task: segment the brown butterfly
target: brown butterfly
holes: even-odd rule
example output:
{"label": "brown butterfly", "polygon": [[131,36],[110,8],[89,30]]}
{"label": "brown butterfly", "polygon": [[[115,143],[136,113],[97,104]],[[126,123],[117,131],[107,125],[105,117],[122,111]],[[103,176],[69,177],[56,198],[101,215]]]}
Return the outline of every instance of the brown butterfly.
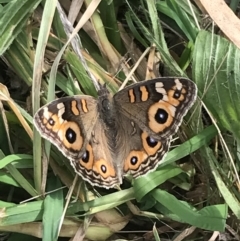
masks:
{"label": "brown butterfly", "polygon": [[168,78],[160,78],[144,81],[131,85],[111,96],[106,87],[102,87],[98,93],[98,97],[96,100],[93,96],[81,95],[61,98],[42,107],[34,116],[34,123],[41,135],[55,145],[70,161],[76,173],[91,184],[101,187],[110,188],[117,184],[121,184],[124,175],[129,173],[135,178],[145,174],[156,169],[159,164],[168,150],[171,138],[177,131],[182,119],[193,104],[197,95],[197,87],[192,81],[182,78],[166,77]]}

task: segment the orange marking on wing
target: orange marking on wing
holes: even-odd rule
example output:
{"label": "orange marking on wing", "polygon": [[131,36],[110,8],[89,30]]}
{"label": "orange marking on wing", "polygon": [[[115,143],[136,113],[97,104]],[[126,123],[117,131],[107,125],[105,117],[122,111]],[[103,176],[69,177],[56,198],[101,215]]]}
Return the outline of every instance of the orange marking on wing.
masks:
{"label": "orange marking on wing", "polygon": [[[61,121],[60,123],[60,119],[57,114],[53,114],[49,112],[49,119],[44,118],[44,121],[42,121],[46,124],[46,128],[53,131],[54,132],[58,132],[61,127],[62,123]],[[54,123],[54,125],[50,125],[49,121],[51,118]]]}
{"label": "orange marking on wing", "polygon": [[[100,175],[101,176],[106,179],[107,178],[111,176],[111,177],[115,177],[116,175],[115,168],[114,170],[113,166],[109,165],[109,164],[106,160],[102,159],[98,159],[100,160],[95,160],[94,162],[93,171]],[[100,167],[105,166],[106,170],[106,172],[103,172],[102,168]]]}
{"label": "orange marking on wing", "polygon": [[159,140],[154,147],[149,146],[149,144],[147,142],[147,138],[149,135],[145,132],[143,132],[141,136],[142,140],[142,142],[144,149],[149,156],[155,155],[160,149],[162,145],[162,144]]}
{"label": "orange marking on wing", "polygon": [[71,109],[72,113],[76,116],[80,115],[80,112],[77,105],[77,101],[76,100],[72,100],[74,101],[71,101]]}
{"label": "orange marking on wing", "polygon": [[[150,107],[148,111],[149,125],[150,129],[154,132],[157,133],[161,132],[168,127],[173,123],[173,118],[175,114],[175,107],[170,104],[166,102],[161,101],[161,102],[156,103],[151,106]],[[165,123],[158,123],[155,118],[156,112],[157,114],[158,109],[162,109],[166,111],[168,115],[167,119]]]}
{"label": "orange marking on wing", "polygon": [[145,86],[141,86],[140,88],[141,94],[141,100],[143,101],[147,101],[149,97],[149,93],[146,87]]}
{"label": "orange marking on wing", "polygon": [[42,120],[44,125],[47,125],[48,121],[46,118],[42,118],[44,119]]}
{"label": "orange marking on wing", "polygon": [[[80,151],[81,147],[82,149],[83,142],[83,138],[81,134],[81,131],[78,125],[74,122],[64,122],[61,126],[61,127],[58,132],[58,134],[61,139],[62,140],[65,147],[70,148],[76,151]],[[66,133],[69,128],[73,131],[75,132],[76,136],[76,141],[75,139],[74,143],[69,143],[66,137]]]}
{"label": "orange marking on wing", "polygon": [[174,90],[169,90],[167,94],[168,98],[168,102],[172,105],[177,107],[180,103],[180,101],[182,100],[182,96],[184,100],[184,96],[182,94],[180,98],[176,99],[173,97],[173,96],[175,92]]}
{"label": "orange marking on wing", "polygon": [[92,147],[90,144],[87,144],[86,149],[87,152],[88,150],[88,154],[89,156],[88,161],[83,161],[82,157],[79,161],[80,165],[87,169],[88,170],[92,170],[93,168],[94,159]]}
{"label": "orange marking on wing", "polygon": [[182,88],[181,92],[183,93],[181,94],[186,94],[186,92],[187,92],[185,88]]}
{"label": "orange marking on wing", "polygon": [[128,92],[130,99],[130,103],[134,103],[135,101],[135,97],[133,89],[130,89]]}
{"label": "orange marking on wing", "polygon": [[[132,170],[136,171],[142,163],[146,160],[148,156],[143,150],[141,151],[133,151],[135,150],[131,151],[127,158],[126,159],[124,163],[124,171],[127,172]],[[133,157],[137,158],[137,162],[134,166],[131,162],[131,158],[133,158]]]}
{"label": "orange marking on wing", "polygon": [[88,112],[87,103],[85,99],[81,99],[81,105],[83,112],[87,113]]}

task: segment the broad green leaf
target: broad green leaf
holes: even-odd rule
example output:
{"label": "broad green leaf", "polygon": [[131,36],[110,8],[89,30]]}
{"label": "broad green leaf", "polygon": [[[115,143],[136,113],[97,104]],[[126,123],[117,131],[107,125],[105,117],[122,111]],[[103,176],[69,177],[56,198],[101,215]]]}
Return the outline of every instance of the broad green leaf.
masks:
{"label": "broad green leaf", "polygon": [[1,210],[0,221],[0,226],[12,225],[17,224],[35,221],[40,220],[42,217],[42,209],[43,201],[34,201],[32,202],[26,203],[12,206],[8,207],[4,210]]}
{"label": "broad green leaf", "polygon": [[116,207],[122,204],[134,199],[134,192],[133,188],[129,188],[129,189],[122,190],[114,193],[108,194],[90,201],[81,203],[80,202],[72,203],[69,207],[67,213],[73,213],[85,211],[86,213],[88,210],[88,214],[94,214],[98,212]]}
{"label": "broad green leaf", "polygon": [[202,147],[203,146],[207,145],[217,134],[217,131],[215,127],[214,126],[210,126],[201,131],[201,132],[182,144],[175,148],[167,154],[159,168],[161,168],[161,166],[167,165],[186,156]]}
{"label": "broad green leaf", "polygon": [[135,195],[136,199],[140,201],[144,196],[158,186],[163,183],[167,180],[175,176],[180,174],[183,171],[179,167],[171,165],[168,165],[161,168],[142,177],[135,179],[134,183],[134,187]]}
{"label": "broad green leaf", "polygon": [[240,73],[239,69],[240,55],[240,50],[230,42],[222,37],[213,34],[205,31],[201,31],[196,40],[193,58],[193,73],[194,79],[199,89],[199,95],[202,99],[207,107],[211,112],[218,123],[231,132],[240,140],[240,121],[239,123],[240,115]]}
{"label": "broad green leaf", "polygon": [[[159,204],[155,206],[159,211],[165,213],[165,215],[171,217],[171,218],[181,222],[187,223],[194,226],[205,229],[215,231],[222,231],[225,229],[225,225],[227,216],[227,205],[221,204],[223,205],[219,205],[209,206],[204,208],[198,211],[185,202],[180,201],[170,194],[165,191],[159,189],[155,189],[152,193],[153,196]],[[165,208],[161,208],[161,204],[163,207]]]}

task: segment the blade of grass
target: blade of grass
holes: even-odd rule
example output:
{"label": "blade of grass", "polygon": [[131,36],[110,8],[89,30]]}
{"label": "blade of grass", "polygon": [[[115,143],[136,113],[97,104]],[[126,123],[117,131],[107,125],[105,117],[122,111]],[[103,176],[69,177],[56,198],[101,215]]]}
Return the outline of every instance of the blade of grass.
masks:
{"label": "blade of grass", "polygon": [[193,56],[193,75],[199,89],[199,94],[205,104],[219,124],[228,130],[232,132],[237,139],[240,139],[240,125],[239,127],[240,111],[239,107],[240,105],[239,83],[240,77],[239,66],[240,50],[224,38],[205,31],[201,31],[198,36],[195,45]]}
{"label": "blade of grass", "polygon": [[[209,206],[197,211],[185,202],[177,200],[174,196],[170,194],[165,191],[159,189],[155,189],[151,194],[159,204],[163,205],[166,208],[173,214],[175,215],[177,221],[184,222],[200,228],[216,231],[217,230],[222,232],[225,228],[226,221],[227,215],[227,205],[221,205]],[[157,210],[162,211],[159,205]]]}
{"label": "blade of grass", "polygon": [[43,241],[49,241],[47,240],[56,241],[58,238],[58,231],[62,213],[63,211],[64,205],[64,201],[63,190],[58,188],[62,186],[59,180],[60,179],[53,177],[55,178],[52,178],[48,179],[48,186],[47,184],[48,191],[59,189],[58,191],[52,192],[45,197],[44,203],[43,224]]}
{"label": "blade of grass", "polygon": [[[33,197],[37,195],[37,192],[24,176],[10,163],[17,160],[15,159],[21,160],[21,156],[17,155],[10,155],[5,157],[1,150],[0,151],[0,160],[3,160],[3,163],[6,165],[2,166],[7,169],[11,176],[13,177],[15,181],[17,181],[19,185],[27,191]],[[23,155],[22,157],[25,158],[29,158],[29,155]]]}
{"label": "blade of grass", "polygon": [[38,5],[41,1],[42,0],[23,0],[19,1],[9,1],[9,3],[5,5],[3,9],[2,9],[0,21],[0,55],[2,55],[12,43],[16,36],[21,32],[23,27],[25,27],[26,23],[27,19],[28,21],[29,16],[32,12]]}
{"label": "blade of grass", "polygon": [[238,200],[236,198],[230,191],[229,189],[225,184],[221,176],[218,171],[217,162],[217,161],[214,155],[210,149],[206,147],[204,151],[207,158],[208,162],[210,166],[211,171],[214,177],[219,190],[224,199],[238,219],[240,219],[240,204]]}
{"label": "blade of grass", "polygon": [[[33,114],[40,108],[40,92],[42,72],[44,59],[44,55],[45,49],[50,31],[51,26],[54,13],[56,8],[57,0],[46,0],[45,2],[43,14],[38,39],[35,58],[34,62],[33,75],[32,94]],[[41,149],[41,139],[40,135],[35,128],[33,129],[34,135],[33,147],[34,163],[34,180],[37,191],[41,194],[41,178],[42,172]]]}

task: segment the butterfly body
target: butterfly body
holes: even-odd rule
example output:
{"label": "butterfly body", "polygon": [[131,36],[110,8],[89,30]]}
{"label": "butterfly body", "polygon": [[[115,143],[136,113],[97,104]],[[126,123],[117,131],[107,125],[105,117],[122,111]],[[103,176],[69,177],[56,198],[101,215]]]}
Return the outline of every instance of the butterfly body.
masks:
{"label": "butterfly body", "polygon": [[93,185],[108,188],[112,187],[117,184],[121,184],[123,176],[129,173],[134,177],[138,177],[156,169],[156,168],[168,150],[171,137],[177,130],[182,121],[183,117],[194,102],[196,98],[197,90],[196,85],[188,79],[180,78],[159,78],[152,80],[144,81],[129,86],[112,96],[105,87],[102,87],[98,93],[98,98],[83,95],[79,96],[65,97],[54,101],[41,108],[36,114],[34,118],[35,125],[40,132],[42,136],[49,140],[61,150],[64,155],[69,158],[76,173]]}

